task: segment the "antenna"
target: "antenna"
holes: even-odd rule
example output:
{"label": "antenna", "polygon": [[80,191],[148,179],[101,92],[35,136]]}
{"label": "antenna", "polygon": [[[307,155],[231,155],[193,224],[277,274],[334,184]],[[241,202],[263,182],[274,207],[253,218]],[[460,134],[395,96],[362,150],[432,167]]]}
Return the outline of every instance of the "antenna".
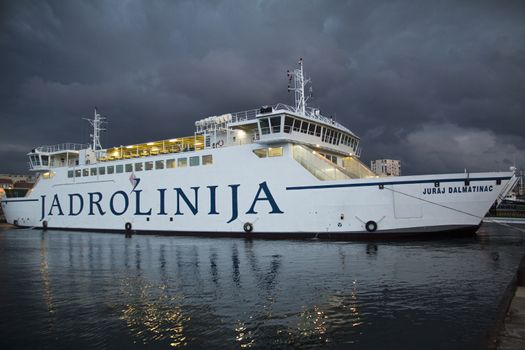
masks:
{"label": "antenna", "polygon": [[82,118],[88,121],[93,127],[93,133],[89,136],[92,137],[92,146],[91,146],[94,151],[102,149],[102,147],[100,141],[100,132],[107,129],[105,129],[101,127],[104,122],[105,124],[105,121],[106,117],[102,117],[98,112],[96,107],[95,106],[94,113],[94,119]]}
{"label": "antenna", "polygon": [[[309,78],[305,80],[303,73],[303,60],[301,57],[298,62],[299,68],[295,69],[291,72],[287,70],[287,75],[289,79],[288,91],[294,91],[295,99],[295,112],[305,115],[306,109],[306,102],[310,99],[311,95],[305,98],[305,86],[312,81]],[[289,85],[292,83],[293,78],[293,86]],[[312,91],[310,88],[310,92]]]}

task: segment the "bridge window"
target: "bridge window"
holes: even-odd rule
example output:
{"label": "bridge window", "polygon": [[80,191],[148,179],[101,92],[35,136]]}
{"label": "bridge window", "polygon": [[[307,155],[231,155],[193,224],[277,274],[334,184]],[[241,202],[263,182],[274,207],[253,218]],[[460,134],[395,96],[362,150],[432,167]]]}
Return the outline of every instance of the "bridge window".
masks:
{"label": "bridge window", "polygon": [[120,165],[116,165],[116,173],[123,173],[123,169],[124,167],[121,163]]}
{"label": "bridge window", "polygon": [[155,169],[164,169],[164,160],[158,160],[156,161],[155,162]]}
{"label": "bridge window", "polygon": [[73,178],[74,176],[74,172],[73,170],[69,170],[67,174],[68,176],[68,178]]}
{"label": "bridge window", "polygon": [[285,117],[284,130],[284,132],[289,133],[291,132],[293,124],[293,118],[289,117]]}
{"label": "bridge window", "polygon": [[153,169],[153,161],[146,161],[145,164],[145,170],[148,171]]}
{"label": "bridge window", "polygon": [[134,168],[135,171],[142,171],[143,169],[143,163],[141,162],[137,163],[135,163]]}
{"label": "bridge window", "polygon": [[186,167],[187,165],[187,158],[178,158],[177,163],[179,164],[177,164],[179,168],[182,167]]}
{"label": "bridge window", "polygon": [[125,164],[125,171],[128,172],[132,172],[133,170],[133,164],[131,163],[127,163],[129,164]]}
{"label": "bridge window", "polygon": [[105,175],[105,167],[99,167],[98,170],[99,175]]}
{"label": "bridge window", "polygon": [[89,170],[88,168],[84,168],[83,170],[82,168],[82,176],[85,177],[89,176]]}
{"label": "bridge window", "polygon": [[263,118],[261,119],[260,120],[261,134],[265,135],[270,133],[269,123],[268,118]]}
{"label": "bridge window", "polygon": [[166,162],[166,168],[175,168],[176,166],[176,160],[174,159],[168,159]]}
{"label": "bridge window", "polygon": [[304,121],[303,120],[301,127],[301,132],[303,133],[307,133],[308,127],[308,122]]}
{"label": "bridge window", "polygon": [[200,162],[200,160],[199,156],[193,156],[189,158],[190,160],[190,166],[199,166]]}
{"label": "bridge window", "polygon": [[295,131],[299,132],[300,130],[301,120],[297,119],[295,119],[294,122],[293,131]]}
{"label": "bridge window", "polygon": [[49,156],[45,155],[42,155],[41,157],[42,161],[42,165],[45,166],[49,165]]}
{"label": "bridge window", "polygon": [[316,128],[315,135],[318,137],[320,137],[321,133],[321,128],[323,128],[319,125],[317,125]]}
{"label": "bridge window", "polygon": [[209,165],[213,164],[213,159],[212,155],[205,155],[203,156],[202,157],[202,165]]}
{"label": "bridge window", "polygon": [[113,174],[114,172],[114,168],[115,170],[114,166],[108,166],[107,169],[107,174]]}
{"label": "bridge window", "polygon": [[90,175],[92,176],[96,176],[97,174],[97,168],[91,168],[90,171]]}
{"label": "bridge window", "polygon": [[272,128],[272,133],[279,133],[281,128],[281,118],[280,116],[278,117],[274,117],[270,118],[270,120]]}
{"label": "bridge window", "polygon": [[310,123],[309,128],[308,134],[313,135],[314,135],[315,131],[315,129],[316,125],[314,123]]}
{"label": "bridge window", "polygon": [[75,172],[75,177],[81,177],[81,171],[80,169],[76,169]]}

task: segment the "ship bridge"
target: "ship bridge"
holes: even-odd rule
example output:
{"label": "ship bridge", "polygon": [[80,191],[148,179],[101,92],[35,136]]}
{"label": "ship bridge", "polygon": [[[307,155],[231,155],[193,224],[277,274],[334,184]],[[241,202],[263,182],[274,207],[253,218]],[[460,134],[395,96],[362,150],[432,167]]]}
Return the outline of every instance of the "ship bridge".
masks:
{"label": "ship bridge", "polygon": [[29,170],[34,171],[47,171],[54,167],[75,166],[79,164],[79,156],[80,152],[89,148],[90,145],[73,143],[61,143],[63,144],[41,146],[34,149],[27,154],[29,157]]}

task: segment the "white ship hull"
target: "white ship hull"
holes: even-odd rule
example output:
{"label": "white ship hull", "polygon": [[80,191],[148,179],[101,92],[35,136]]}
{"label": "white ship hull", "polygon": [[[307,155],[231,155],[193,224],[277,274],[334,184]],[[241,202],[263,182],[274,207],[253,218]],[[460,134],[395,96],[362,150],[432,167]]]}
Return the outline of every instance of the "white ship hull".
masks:
{"label": "white ship hull", "polygon": [[[511,172],[468,173],[325,181],[318,180],[292,157],[292,144],[283,144],[284,156],[260,159],[252,153],[256,143],[239,146],[184,153],[187,158],[195,154],[213,155],[213,164],[182,168],[154,170],[76,178],[68,178],[68,168],[57,168],[52,178],[39,181],[31,192],[24,198],[6,198],[1,202],[7,222],[24,227],[82,230],[123,231],[131,227],[131,231],[152,233],[230,235],[273,237],[321,237],[336,238],[357,237],[382,237],[394,235],[429,235],[435,233],[474,233],[491,205],[500,197],[505,195],[515,178]],[[141,159],[143,161],[173,158],[170,154]]]}

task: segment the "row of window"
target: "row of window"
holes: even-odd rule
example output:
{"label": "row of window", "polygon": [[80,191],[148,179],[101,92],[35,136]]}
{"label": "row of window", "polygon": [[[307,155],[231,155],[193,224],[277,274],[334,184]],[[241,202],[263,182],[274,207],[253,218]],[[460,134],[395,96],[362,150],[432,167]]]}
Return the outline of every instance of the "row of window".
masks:
{"label": "row of window", "polygon": [[281,132],[281,116],[275,116],[277,117],[261,118],[260,120],[261,134],[279,133],[280,132],[291,133],[292,131],[312,135],[321,138],[322,142],[324,142],[336,145],[342,144],[352,148],[355,152],[357,148],[358,141],[350,135],[340,132],[335,129],[323,126],[317,123],[285,116],[284,120],[284,124]]}
{"label": "row of window", "polygon": [[68,171],[68,178],[93,176],[129,172],[127,173],[142,171],[147,171],[155,169],[182,168],[189,166],[209,165],[213,164],[213,159],[212,155],[203,155],[202,157],[196,156],[189,157],[189,163],[187,157],[183,157],[176,159],[158,160],[154,161],[138,162],[114,165],[87,168],[71,170]]}

